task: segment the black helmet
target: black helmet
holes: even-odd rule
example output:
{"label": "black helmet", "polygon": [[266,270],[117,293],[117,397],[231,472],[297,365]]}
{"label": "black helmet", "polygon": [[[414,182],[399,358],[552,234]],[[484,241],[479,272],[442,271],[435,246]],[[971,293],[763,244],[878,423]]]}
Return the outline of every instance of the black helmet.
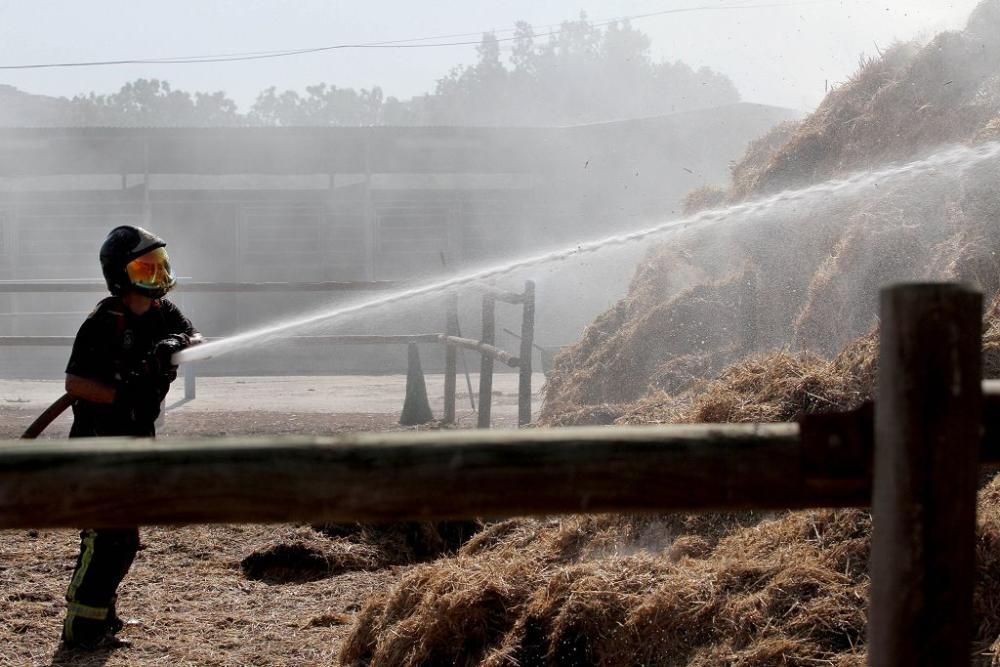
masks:
{"label": "black helmet", "polygon": [[131,290],[154,299],[164,296],[176,283],[165,249],[166,243],[159,237],[139,227],[131,226],[118,226],[109,233],[100,250],[100,262],[108,289],[113,295],[120,295]]}

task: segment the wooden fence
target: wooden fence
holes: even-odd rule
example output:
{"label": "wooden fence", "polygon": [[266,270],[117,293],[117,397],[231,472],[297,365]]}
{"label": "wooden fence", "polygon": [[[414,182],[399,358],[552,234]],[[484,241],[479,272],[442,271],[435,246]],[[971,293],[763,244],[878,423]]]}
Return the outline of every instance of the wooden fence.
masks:
{"label": "wooden fence", "polygon": [[[479,428],[490,428],[491,422],[494,359],[518,370],[518,425],[523,426],[531,422],[532,386],[532,357],[534,344],[535,288],[533,281],[526,281],[523,293],[516,293],[486,288],[483,297],[483,328],[481,341],[459,336],[458,294],[449,294],[444,333],[371,335],[286,336],[277,340],[301,344],[344,345],[408,345],[412,343],[433,343],[446,345],[445,393],[443,423],[455,423],[456,417],[457,349],[469,349],[481,356],[478,423]],[[184,292],[225,293],[379,291],[399,287],[398,283],[384,281],[366,282],[298,282],[280,283],[184,282]],[[522,325],[520,339],[520,357],[495,346],[495,301],[522,306]],[[105,292],[106,284],[92,281],[6,281],[0,281],[0,293],[18,293]],[[72,346],[73,336],[0,336],[0,346]],[[187,363],[183,368],[185,401],[196,399],[196,365]]]}

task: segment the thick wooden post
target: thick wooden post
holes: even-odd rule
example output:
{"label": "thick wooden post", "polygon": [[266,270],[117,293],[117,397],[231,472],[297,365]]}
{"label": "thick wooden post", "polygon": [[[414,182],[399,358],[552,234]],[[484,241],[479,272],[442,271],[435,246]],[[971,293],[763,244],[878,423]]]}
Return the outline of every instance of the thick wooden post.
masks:
{"label": "thick wooden post", "polygon": [[[484,353],[481,357],[479,384],[479,407],[477,428],[489,428],[491,423],[492,387],[494,360],[492,356]],[[482,325],[481,342],[491,345],[495,342],[495,297],[488,294],[483,296]]]}
{"label": "thick wooden post", "polygon": [[868,653],[871,667],[958,666],[970,664],[973,589],[977,469],[982,426],[981,353],[981,295],[966,287],[953,284],[910,284],[887,288],[881,295],[881,343],[876,415],[876,443],[873,500],[874,529],[871,568],[872,579]]}
{"label": "thick wooden post", "polygon": [[[457,350],[456,346],[450,344],[445,346],[444,408],[443,422],[450,424],[456,421]],[[446,333],[450,336],[458,336],[457,326],[458,320],[458,294],[449,294],[446,298]]]}
{"label": "thick wooden post", "polygon": [[535,307],[535,283],[529,279],[525,284],[524,292],[519,361],[518,412],[518,425],[523,426],[529,424],[532,418],[532,366],[534,335]]}

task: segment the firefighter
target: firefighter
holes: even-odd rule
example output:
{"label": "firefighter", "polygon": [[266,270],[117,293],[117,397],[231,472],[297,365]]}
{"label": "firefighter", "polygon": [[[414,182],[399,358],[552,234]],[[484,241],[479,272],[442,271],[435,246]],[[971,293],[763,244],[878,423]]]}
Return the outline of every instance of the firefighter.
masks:
{"label": "firefighter", "polygon": [[[74,400],[70,437],[153,437],[162,402],[177,372],[171,358],[177,352],[202,340],[198,332],[175,305],[163,298],[176,284],[162,239],[139,227],[121,226],[110,231],[100,250],[100,264],[111,296],[101,301],[82,325],[76,337],[66,371],[66,390]],[[80,553],[66,594],[67,612],[61,635],[65,646],[89,648],[124,644],[113,637],[124,626],[115,609],[116,590],[128,571],[139,548],[139,532],[134,526],[111,529],[86,529],[81,532]]]}

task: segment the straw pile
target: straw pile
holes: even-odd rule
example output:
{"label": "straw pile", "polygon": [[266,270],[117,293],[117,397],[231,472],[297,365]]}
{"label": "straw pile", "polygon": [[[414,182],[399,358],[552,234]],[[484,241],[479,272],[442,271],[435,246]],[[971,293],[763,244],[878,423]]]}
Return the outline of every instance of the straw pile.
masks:
{"label": "straw pile", "polygon": [[732,168],[732,191],[725,196],[722,201],[741,199],[750,196],[756,192],[758,182],[769,166],[776,155],[800,129],[800,123],[795,121],[787,121],[776,126],[763,136],[751,142],[748,147],[743,159]]}
{"label": "straw pile", "polygon": [[833,359],[829,361],[810,353],[793,354],[785,351],[745,359],[722,372],[716,380],[704,383],[687,394],[674,398],[664,393],[654,394],[626,408],[615,423],[622,424],[643,424],[709,422],[713,423],[734,422],[747,423],[795,421],[806,414],[854,409],[873,396],[877,367],[878,337],[873,333],[854,342]]}
{"label": "straw pile", "polygon": [[[483,667],[542,665],[754,666],[863,665],[871,522],[869,514],[858,510],[795,512],[776,517],[723,517],[652,520],[572,518],[557,522],[519,521],[501,523],[488,549],[467,547],[458,557],[417,567],[392,589],[368,601],[340,655],[341,665],[479,665]],[[993,481],[980,492],[977,567],[975,664],[990,665],[1000,654],[1000,483]]]}
{"label": "straw pile", "polygon": [[[863,665],[871,520],[867,511],[845,510],[757,514],[573,517],[557,520],[510,520],[494,524],[468,542],[455,556],[416,567],[391,589],[368,600],[340,654],[341,664],[352,666],[449,664],[488,667],[531,665],[613,665],[632,664],[697,667],[830,664],[845,667]],[[789,421],[808,413],[854,408],[872,396],[875,388],[878,338],[874,332],[852,343],[830,362],[811,354],[778,353],[746,360],[726,370],[716,379],[675,400],[662,393],[633,405],[615,423],[712,421],[749,422]],[[1000,479],[987,483],[981,493],[976,604],[978,634],[975,648],[985,664],[1000,657]],[[1000,297],[991,304],[984,331],[987,366],[1000,371]]]}
{"label": "straw pile", "polygon": [[632,305],[623,301],[585,330],[584,341],[558,356],[546,384],[547,401],[543,407],[543,419],[550,419],[570,406],[594,405],[638,400],[648,392],[651,381],[659,387],[674,391],[685,387],[704,373],[721,367],[730,358],[743,351],[747,311],[754,296],[747,286],[753,284],[752,272],[748,269],[721,282],[698,286],[654,307],[633,312],[631,306],[649,303],[650,296],[637,297]]}
{"label": "straw pile", "polygon": [[707,185],[693,190],[686,195],[682,203],[682,210],[685,215],[689,215],[697,212],[703,210],[715,208],[725,204],[728,198],[728,193],[726,189],[716,186]]}
{"label": "straw pile", "polygon": [[754,194],[825,180],[833,175],[889,162],[906,159],[944,143],[974,140],[997,116],[1000,103],[1000,8],[996,0],[983,0],[971,15],[964,31],[942,33],[924,47],[909,43],[896,45],[877,58],[864,59],[853,77],[828,95],[814,114],[807,118],[751,185],[741,184],[744,192]]}
{"label": "straw pile", "polygon": [[[627,297],[593,323],[579,342],[558,354],[546,389],[541,424],[571,424],[574,414],[587,421],[595,406],[624,406],[663,393],[675,397],[743,356],[768,354],[775,349],[804,350],[828,357],[876,325],[878,290],[887,283],[900,280],[955,279],[968,281],[990,294],[1000,288],[1000,263],[995,249],[1000,246],[1000,200],[995,193],[1000,171],[995,165],[915,190],[905,183],[873,189],[870,195],[803,212],[805,219],[717,229],[710,234],[672,238],[669,245],[651,249],[636,272]],[[799,123],[785,123],[750,145],[742,161],[734,166],[729,189],[703,188],[692,193],[684,204],[688,211],[744,200],[900,160],[915,159],[946,143],[1000,140],[1000,2],[985,0],[972,14],[964,31],[941,34],[927,45],[897,44],[876,58],[865,59],[852,79],[832,90],[814,114]]]}
{"label": "straw pile", "polygon": [[456,551],[482,528],[481,523],[474,521],[451,521],[447,522],[403,522],[383,524],[327,524],[310,527],[302,526],[285,531],[241,560],[241,568],[246,578],[274,583],[313,581],[357,570],[376,570],[392,566],[424,562]]}
{"label": "straw pile", "polygon": [[243,574],[249,579],[273,583],[303,582],[324,579],[349,571],[378,569],[386,565],[385,555],[371,545],[344,539],[332,540],[309,528],[296,528],[276,537],[268,544],[248,555],[240,563]]}

